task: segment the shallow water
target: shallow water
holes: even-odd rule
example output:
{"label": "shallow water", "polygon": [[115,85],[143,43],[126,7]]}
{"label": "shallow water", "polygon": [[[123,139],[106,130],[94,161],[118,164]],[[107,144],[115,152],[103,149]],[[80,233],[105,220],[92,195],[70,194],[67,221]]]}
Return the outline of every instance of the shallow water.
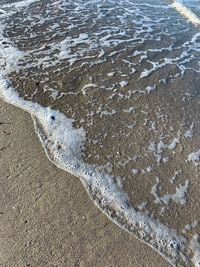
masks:
{"label": "shallow water", "polygon": [[[200,27],[198,23],[200,12],[198,1],[185,1],[181,3],[166,1],[100,1],[96,0],[56,1],[36,1],[4,1],[0,11],[1,28],[0,59],[2,80],[1,85],[1,95],[5,100],[26,110],[34,116],[35,126],[50,159],[58,166],[81,178],[84,186],[93,200],[113,221],[156,249],[174,266],[198,266],[199,249],[196,239],[200,229],[198,221],[200,211],[198,182],[200,153],[199,126],[199,117]],[[23,98],[13,93],[13,87]],[[5,81],[5,76],[11,81],[13,85]],[[52,110],[59,110],[61,114]]]}

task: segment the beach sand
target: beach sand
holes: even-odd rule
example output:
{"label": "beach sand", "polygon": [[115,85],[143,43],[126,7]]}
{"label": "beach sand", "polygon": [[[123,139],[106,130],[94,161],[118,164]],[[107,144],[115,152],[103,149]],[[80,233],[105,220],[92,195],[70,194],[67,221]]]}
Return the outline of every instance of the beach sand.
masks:
{"label": "beach sand", "polygon": [[130,266],[139,267],[166,267],[170,266],[159,254],[118,227],[107,218],[92,202],[78,179],[54,166],[47,158],[43,149],[34,131],[30,115],[19,109],[0,101],[0,108],[0,197],[0,267],[16,267],[35,266],[40,267],[55,266],[116,267]]}

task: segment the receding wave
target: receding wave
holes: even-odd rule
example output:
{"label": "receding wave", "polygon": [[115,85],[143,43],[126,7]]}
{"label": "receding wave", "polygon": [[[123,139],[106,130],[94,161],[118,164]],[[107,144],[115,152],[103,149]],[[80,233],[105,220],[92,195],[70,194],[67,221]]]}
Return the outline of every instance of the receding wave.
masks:
{"label": "receding wave", "polygon": [[[200,252],[197,232],[198,222],[198,208],[187,218],[188,210],[192,202],[195,183],[200,157],[200,152],[196,146],[199,142],[199,117],[196,111],[199,106],[197,85],[199,85],[200,33],[186,23],[182,23],[167,5],[147,2],[124,0],[115,1],[87,0],[39,1],[30,0],[26,1],[15,1],[11,4],[2,4],[0,15],[1,24],[0,35],[0,96],[3,100],[28,112],[32,115],[36,131],[49,159],[60,168],[71,173],[80,179],[92,200],[113,222],[153,248],[159,253],[173,266],[200,266]],[[183,12],[192,15],[182,7]],[[177,9],[181,6],[173,3]]]}

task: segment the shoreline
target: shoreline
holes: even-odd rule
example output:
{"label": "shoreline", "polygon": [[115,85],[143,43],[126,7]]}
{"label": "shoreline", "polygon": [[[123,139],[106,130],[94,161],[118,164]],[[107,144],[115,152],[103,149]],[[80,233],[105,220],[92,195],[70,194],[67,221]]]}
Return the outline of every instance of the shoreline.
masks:
{"label": "shoreline", "polygon": [[138,240],[115,225],[92,203],[79,180],[71,175],[55,167],[47,158],[35,132],[30,115],[19,109],[0,100],[1,116],[1,183],[0,187],[1,191],[0,203],[1,207],[0,215],[1,225],[0,238],[1,242],[0,251],[2,267],[22,266],[84,266],[107,267],[135,266],[140,267],[151,266],[170,267],[169,263],[156,252],[145,244]]}

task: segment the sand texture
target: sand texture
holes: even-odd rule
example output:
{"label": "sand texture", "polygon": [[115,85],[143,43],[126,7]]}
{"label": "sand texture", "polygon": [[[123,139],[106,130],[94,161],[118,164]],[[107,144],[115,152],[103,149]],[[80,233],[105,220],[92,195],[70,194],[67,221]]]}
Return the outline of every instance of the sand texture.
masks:
{"label": "sand texture", "polygon": [[34,267],[57,266],[112,267],[135,266],[133,267],[168,267],[168,263],[150,248],[116,226],[94,206],[77,178],[56,168],[46,157],[42,147],[34,131],[30,115],[1,101],[0,106],[0,224],[0,267],[22,267],[29,266]]}

